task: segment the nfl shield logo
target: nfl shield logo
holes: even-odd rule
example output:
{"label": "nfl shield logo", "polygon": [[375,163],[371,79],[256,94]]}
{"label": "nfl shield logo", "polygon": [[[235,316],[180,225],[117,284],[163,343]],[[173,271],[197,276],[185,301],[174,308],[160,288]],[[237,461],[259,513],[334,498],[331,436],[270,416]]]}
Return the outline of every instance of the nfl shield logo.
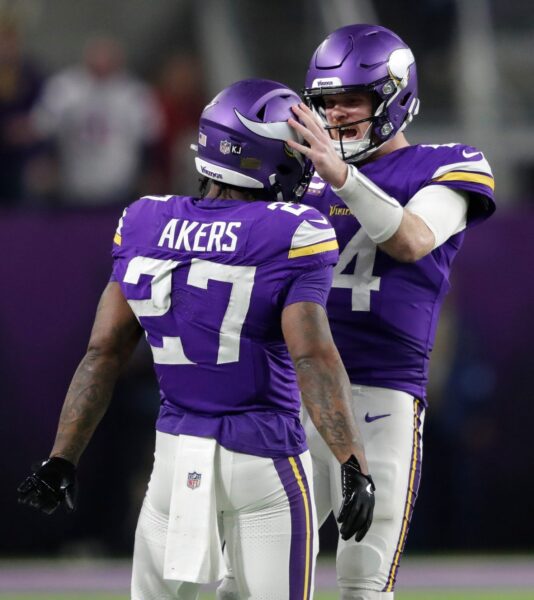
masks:
{"label": "nfl shield logo", "polygon": [[230,154],[232,145],[230,141],[226,140],[222,140],[220,143],[220,152],[225,155]]}
{"label": "nfl shield logo", "polygon": [[187,487],[191,489],[195,489],[199,487],[201,482],[201,477],[203,476],[199,473],[195,472],[190,472],[192,473],[188,473],[187,486]]}

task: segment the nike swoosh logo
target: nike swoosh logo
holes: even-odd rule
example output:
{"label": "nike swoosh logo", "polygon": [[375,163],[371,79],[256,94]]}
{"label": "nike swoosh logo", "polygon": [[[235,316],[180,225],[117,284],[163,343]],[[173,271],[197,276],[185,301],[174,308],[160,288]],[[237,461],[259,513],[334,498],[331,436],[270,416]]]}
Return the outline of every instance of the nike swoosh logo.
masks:
{"label": "nike swoosh logo", "polygon": [[375,421],[379,419],[387,417],[392,415],[390,413],[386,414],[385,414],[370,416],[369,413],[366,413],[365,418],[365,422],[370,423]]}
{"label": "nike swoosh logo", "polygon": [[462,153],[465,158],[471,158],[473,157],[481,154],[482,153],[478,151],[476,152],[468,152],[464,150]]}

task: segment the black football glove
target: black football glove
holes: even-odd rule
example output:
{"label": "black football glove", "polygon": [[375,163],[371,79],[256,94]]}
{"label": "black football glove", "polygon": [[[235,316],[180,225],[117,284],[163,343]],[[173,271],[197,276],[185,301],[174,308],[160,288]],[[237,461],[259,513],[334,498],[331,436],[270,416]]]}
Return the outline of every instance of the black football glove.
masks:
{"label": "black football glove", "polygon": [[348,540],[354,535],[357,542],[361,541],[371,526],[375,501],[375,486],[371,476],[362,474],[358,460],[352,454],[349,459],[341,465],[341,473],[343,500],[337,519],[340,524],[340,533],[343,540]]}
{"label": "black football glove", "polygon": [[76,467],[68,460],[58,457],[52,457],[42,462],[38,468],[20,484],[17,489],[19,502],[42,511],[47,514],[52,514],[62,502],[68,511],[73,511],[75,507]]}

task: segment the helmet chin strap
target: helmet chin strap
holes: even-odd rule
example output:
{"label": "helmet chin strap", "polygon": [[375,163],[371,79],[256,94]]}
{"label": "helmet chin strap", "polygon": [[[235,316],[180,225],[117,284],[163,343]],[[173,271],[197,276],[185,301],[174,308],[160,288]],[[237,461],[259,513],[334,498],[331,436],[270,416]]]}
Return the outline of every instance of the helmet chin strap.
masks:
{"label": "helmet chin strap", "polygon": [[338,151],[338,154],[343,161],[352,164],[356,164],[367,158],[379,149],[385,144],[387,140],[377,145],[372,145],[370,140],[368,147],[363,149],[358,153],[347,155],[345,152],[345,159]]}
{"label": "helmet chin strap", "polygon": [[275,173],[272,173],[269,177],[269,182],[271,185],[271,190],[275,195],[277,201],[285,201],[280,183],[278,181]]}

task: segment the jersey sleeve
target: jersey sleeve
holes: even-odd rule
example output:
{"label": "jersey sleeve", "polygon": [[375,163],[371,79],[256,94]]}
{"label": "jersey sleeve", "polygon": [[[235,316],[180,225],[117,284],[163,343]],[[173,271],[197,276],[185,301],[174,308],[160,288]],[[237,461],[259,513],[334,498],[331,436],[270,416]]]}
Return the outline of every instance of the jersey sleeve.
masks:
{"label": "jersey sleeve", "polygon": [[441,164],[433,172],[430,184],[441,185],[454,189],[467,192],[470,200],[467,218],[468,225],[484,220],[490,216],[495,210],[494,190],[495,188],[493,174],[490,166],[483,153],[474,147],[457,144],[450,146],[444,147],[440,160]]}
{"label": "jersey sleeve", "polygon": [[121,281],[122,277],[119,271],[124,267],[122,259],[127,259],[133,256],[132,250],[139,243],[139,239],[137,223],[142,221],[139,215],[142,211],[143,205],[143,198],[134,202],[125,208],[119,220],[114,234],[111,252],[113,260],[113,266],[110,281]]}
{"label": "jersey sleeve", "polygon": [[[266,205],[267,214],[258,222],[256,231],[255,242],[256,246],[265,248],[262,253],[267,260],[274,260],[289,270],[304,269],[314,266],[329,264],[336,264],[338,257],[338,244],[335,232],[329,220],[316,209],[303,204],[293,204],[282,202],[273,202]],[[268,244],[261,244],[261,238],[269,240]]]}
{"label": "jersey sleeve", "polygon": [[140,198],[125,208],[119,221],[113,239],[112,254],[113,258],[118,258],[123,257],[128,254],[128,250],[134,247],[138,247],[150,244],[150,229],[147,224],[154,222],[158,217],[158,208],[175,196],[170,195],[164,196],[153,196],[149,195]]}
{"label": "jersey sleeve", "polygon": [[114,258],[118,257],[123,249],[123,233],[124,223],[127,216],[129,207],[126,207],[123,212],[119,220],[113,239],[112,251],[112,255]]}
{"label": "jersey sleeve", "polygon": [[302,214],[292,233],[289,247],[287,255],[288,260],[297,264],[316,265],[336,265],[338,258],[338,244],[335,231],[327,218],[315,209],[307,206],[307,211]]}
{"label": "jersey sleeve", "polygon": [[322,305],[326,310],[326,305],[333,280],[333,265],[324,265],[323,267],[317,268],[299,273],[291,283],[286,295],[284,303],[284,307],[298,302],[312,302]]}
{"label": "jersey sleeve", "polygon": [[123,232],[125,220],[130,218],[128,211],[130,207],[126,207],[123,212],[119,220],[113,239],[112,249],[111,252],[113,260],[112,270],[109,282],[115,282],[120,281],[120,277],[118,273],[120,259],[126,257],[126,244],[123,244]]}
{"label": "jersey sleeve", "polygon": [[139,211],[139,201],[136,201],[124,209],[119,221],[113,238],[112,253],[113,258],[119,258],[125,255],[129,246],[131,246],[132,240],[135,234],[135,230],[136,222]]}
{"label": "jersey sleeve", "polygon": [[277,264],[283,276],[280,280],[280,286],[277,296],[281,306],[306,301],[317,303],[325,307],[332,283],[334,266],[338,259],[338,244],[335,232],[328,219],[314,208],[304,205],[284,205],[280,203],[280,216],[275,222],[279,228],[280,244],[277,254]]}

